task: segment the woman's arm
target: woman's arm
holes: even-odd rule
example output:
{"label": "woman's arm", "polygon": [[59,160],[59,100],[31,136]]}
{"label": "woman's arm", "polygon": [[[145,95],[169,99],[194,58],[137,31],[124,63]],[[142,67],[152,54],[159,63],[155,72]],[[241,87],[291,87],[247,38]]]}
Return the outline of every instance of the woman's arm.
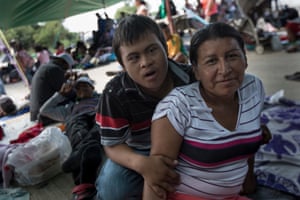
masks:
{"label": "woman's arm", "polygon": [[[167,117],[162,118],[152,122],[151,131],[151,150],[150,157],[163,156],[171,159],[172,160],[177,160],[177,159],[183,139],[181,135],[179,135],[170,122]],[[155,178],[148,177],[148,179],[145,179],[144,188],[143,200],[165,199],[167,194],[166,190],[161,188],[168,188],[169,191],[174,191],[174,187],[179,181],[169,178],[167,182],[156,182]],[[167,173],[165,177],[170,177]],[[161,194],[159,197],[157,193]]]}

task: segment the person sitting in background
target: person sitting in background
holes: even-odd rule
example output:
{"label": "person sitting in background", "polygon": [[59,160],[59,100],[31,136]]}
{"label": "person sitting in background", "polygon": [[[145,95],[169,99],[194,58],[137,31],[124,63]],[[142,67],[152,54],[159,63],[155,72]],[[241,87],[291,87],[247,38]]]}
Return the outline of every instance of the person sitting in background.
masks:
{"label": "person sitting in background", "polygon": [[77,41],[75,49],[72,51],[71,49],[71,54],[75,63],[75,65],[80,65],[81,62],[84,57],[86,56],[87,52],[87,48],[84,42],[82,41]]}
{"label": "person sitting in background", "polygon": [[[174,192],[158,194],[153,191],[146,179],[144,185],[144,200],[166,199],[171,200],[191,199],[196,200],[221,199],[236,200],[249,199],[238,195],[241,191],[245,192],[244,180],[254,179],[253,169],[254,155],[264,140],[265,128],[261,128],[260,116],[264,103],[265,94],[261,79],[249,74],[244,74],[247,67],[247,60],[244,48],[244,42],[239,32],[232,27],[224,23],[213,23],[195,33],[191,39],[190,58],[194,73],[198,81],[186,86],[182,86],[174,89],[157,105],[152,119],[151,134],[151,156],[164,156],[178,161],[176,168],[181,180],[180,184],[176,186]],[[253,180],[251,188],[255,188],[255,181]],[[161,184],[161,180],[157,180],[157,185]]]}
{"label": "person sitting in background", "polygon": [[0,118],[4,116],[15,114],[17,111],[17,107],[13,100],[9,96],[5,95],[0,95]]}
{"label": "person sitting in background", "polygon": [[[74,199],[91,199],[96,193],[95,185],[94,185],[102,159],[101,155],[102,153],[102,147],[100,143],[100,137],[98,127],[95,122],[96,107],[100,96],[94,89],[94,82],[86,74],[78,75],[78,78],[71,78],[70,80],[63,84],[59,92],[57,92],[44,103],[40,110],[41,115],[63,123],[65,124],[65,133],[71,143],[72,151],[68,159],[62,164],[62,168],[65,173],[72,173],[73,179],[76,186],[74,187],[73,191]],[[75,97],[73,94],[75,90]]]}
{"label": "person sitting in background", "polygon": [[31,87],[30,96],[30,121],[36,121],[41,122],[44,126],[49,124],[57,122],[44,116],[39,116],[40,111],[40,107],[57,91],[59,91],[61,87],[66,80],[65,74],[67,70],[71,68],[74,63],[73,58],[68,53],[63,53],[57,56],[51,56],[49,62],[40,67],[35,74],[33,78]]}
{"label": "person sitting in background", "polygon": [[181,38],[178,34],[174,33],[173,34],[171,33],[168,25],[163,22],[160,22],[159,25],[162,30],[163,33],[167,43],[168,51],[168,57],[173,60],[180,63],[188,63],[188,58],[187,54],[188,54],[186,49]]}

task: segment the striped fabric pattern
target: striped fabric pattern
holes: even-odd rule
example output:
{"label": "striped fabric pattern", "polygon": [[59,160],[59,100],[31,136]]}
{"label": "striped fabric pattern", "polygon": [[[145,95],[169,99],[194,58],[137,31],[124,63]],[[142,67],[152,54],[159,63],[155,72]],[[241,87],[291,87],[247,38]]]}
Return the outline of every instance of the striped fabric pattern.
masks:
{"label": "striped fabric pattern", "polygon": [[[151,119],[156,106],[161,99],[157,99],[142,92],[139,88],[128,75],[127,73],[122,73],[112,79],[106,86],[101,96],[96,115],[96,123],[100,126],[101,142],[103,146],[109,146],[126,143],[130,147],[143,150],[150,150],[150,135]],[[190,83],[193,79],[191,72],[191,67],[183,66],[169,60],[169,71],[176,86],[181,86]]]}
{"label": "striped fabric pattern", "polygon": [[239,101],[239,110],[238,119],[235,131],[229,131],[216,121],[211,113],[212,109],[208,108],[201,95],[199,89],[199,83],[194,83],[187,86],[174,89],[171,93],[158,104],[152,120],[167,116],[173,126],[184,139],[182,145],[179,157],[179,164],[177,169],[181,176],[182,183],[178,186],[177,191],[183,193],[194,195],[210,199],[223,199],[239,193],[248,168],[247,163],[247,159],[256,152],[259,147],[261,141],[260,114],[264,101],[264,92],[261,81],[252,75],[245,75],[242,86],[238,89]]}

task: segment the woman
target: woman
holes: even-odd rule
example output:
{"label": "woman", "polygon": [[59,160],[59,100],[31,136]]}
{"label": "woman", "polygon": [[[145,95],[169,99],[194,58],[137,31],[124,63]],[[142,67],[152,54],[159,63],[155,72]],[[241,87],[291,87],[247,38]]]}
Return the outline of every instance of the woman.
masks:
{"label": "woman", "polygon": [[199,200],[218,199],[248,199],[239,195],[243,187],[243,183],[247,175],[248,169],[247,162],[252,159],[262,141],[262,132],[260,124],[260,115],[264,101],[264,90],[261,81],[253,75],[245,74],[247,63],[243,40],[238,32],[229,25],[222,23],[214,23],[199,31],[192,37],[190,51],[190,60],[192,64],[194,73],[198,81],[189,85],[176,88],[166,97],[157,106],[152,119],[151,134],[151,156],[162,155],[179,161],[176,170],[179,174],[181,181],[172,194],[165,192],[159,196],[149,187],[149,183],[145,182],[144,191],[144,199],[170,199],[174,200],[191,199]]}

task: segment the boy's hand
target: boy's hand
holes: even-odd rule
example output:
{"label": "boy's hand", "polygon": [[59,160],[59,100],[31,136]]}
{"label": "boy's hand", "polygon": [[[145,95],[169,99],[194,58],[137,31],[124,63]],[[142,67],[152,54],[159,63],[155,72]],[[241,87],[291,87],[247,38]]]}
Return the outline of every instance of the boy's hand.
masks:
{"label": "boy's hand", "polygon": [[261,125],[262,133],[262,138],[263,136],[262,143],[262,144],[266,144],[270,142],[269,141],[273,138],[272,137],[271,133],[269,129],[266,125]]}
{"label": "boy's hand", "polygon": [[142,174],[144,178],[145,181],[149,186],[158,196],[163,197],[166,195],[166,192],[172,192],[176,189],[174,187],[180,182],[180,178],[178,174],[175,172],[174,168],[175,168],[177,164],[177,160],[173,160],[169,158],[162,156],[156,155],[152,155],[147,158],[147,161],[143,164],[145,164],[144,171]]}

